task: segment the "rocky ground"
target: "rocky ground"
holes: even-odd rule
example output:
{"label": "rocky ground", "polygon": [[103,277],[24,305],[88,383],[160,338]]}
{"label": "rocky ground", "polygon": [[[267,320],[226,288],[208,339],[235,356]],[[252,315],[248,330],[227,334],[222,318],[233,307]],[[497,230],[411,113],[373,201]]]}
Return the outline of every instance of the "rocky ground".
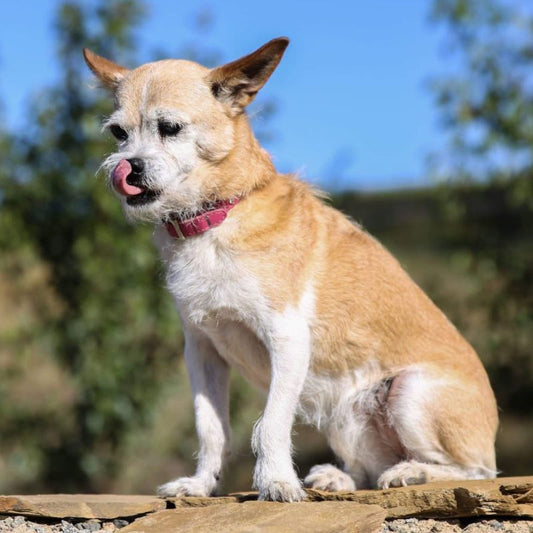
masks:
{"label": "rocky ground", "polygon": [[[482,520],[473,522],[466,525],[462,524],[460,520],[443,520],[408,518],[385,521],[378,533],[510,533],[533,533],[533,520]],[[128,521],[119,519],[112,521],[87,520],[75,522],[64,520],[54,524],[38,523],[19,515],[14,517],[6,517],[0,520],[0,531],[7,531],[19,533],[73,533],[90,532],[115,533],[130,523]]]}
{"label": "rocky ground", "polygon": [[309,490],[307,501],[297,504],[286,504],[257,501],[256,493],[244,493],[215,498],[185,498],[165,500],[149,496],[105,495],[50,495],[0,496],[0,530],[21,533],[78,533],[86,531],[133,533],[174,533],[187,532],[210,533],[262,531],[300,533],[357,531],[363,533],[533,533],[533,476],[479,481],[445,482],[383,490],[331,493]]}
{"label": "rocky ground", "polygon": [[409,519],[399,519],[385,522],[382,526],[380,533],[461,533],[533,533],[533,520],[484,520],[476,521],[466,525],[461,524],[461,520],[441,521],[443,520],[407,518]]}
{"label": "rocky ground", "polygon": [[23,516],[19,515],[13,517],[9,516],[0,520],[0,531],[7,531],[19,533],[73,533],[101,531],[107,533],[114,533],[129,523],[123,520],[107,521],[91,520],[87,520],[75,522],[71,521],[63,520],[53,523],[35,522]]}

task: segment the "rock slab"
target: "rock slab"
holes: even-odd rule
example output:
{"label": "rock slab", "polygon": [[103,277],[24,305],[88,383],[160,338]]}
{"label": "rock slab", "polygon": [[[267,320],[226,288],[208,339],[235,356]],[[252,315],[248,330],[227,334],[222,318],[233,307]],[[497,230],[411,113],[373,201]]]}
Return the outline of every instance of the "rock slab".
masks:
{"label": "rock slab", "polygon": [[453,527],[444,520],[467,518],[482,525],[481,520],[493,517],[505,518],[507,527],[511,520],[521,519],[515,523],[526,528],[533,522],[523,520],[533,517],[533,476],[498,479],[442,482],[383,490],[367,490],[331,493],[312,490],[307,490],[308,498],[305,503],[285,504],[257,501],[257,493],[240,493],[217,498],[188,497],[165,500],[150,496],[116,495],[57,495],[0,496],[0,514],[11,515],[7,520],[17,520],[16,515],[45,518],[50,521],[90,519],[105,521],[120,519],[131,524],[120,530],[125,533],[142,532],[158,532],[205,531],[210,533],[222,531],[289,531],[293,532],[346,531],[374,532],[386,517],[389,521],[385,525],[397,527],[396,532],[421,533],[417,519],[436,519],[436,524]]}
{"label": "rock slab", "polygon": [[439,482],[382,490],[364,490],[352,492],[340,492],[336,493],[308,490],[308,500],[313,501],[353,501],[358,503],[379,505],[386,510],[388,518],[416,517],[421,518],[457,518],[495,516],[518,517],[533,517],[533,476],[525,477],[499,478],[488,480],[472,480]]}
{"label": "rock slab", "polygon": [[149,496],[132,495],[80,494],[55,494],[51,495],[22,495],[0,496],[0,514],[11,514],[62,519],[62,518],[104,519],[129,518],[161,510],[166,508],[166,502],[160,498]]}
{"label": "rock slab", "polygon": [[196,507],[183,507],[154,513],[136,520],[128,526],[121,529],[121,533],[243,533],[261,532],[290,533],[373,533],[379,531],[386,514],[383,509],[375,505],[363,505],[352,502],[307,502],[288,504],[269,502],[249,501],[242,503],[228,503],[223,505]]}
{"label": "rock slab", "polygon": [[[385,509],[389,519],[414,517],[425,518],[453,518],[503,516],[522,518],[533,517],[533,475],[523,477],[501,478],[486,480],[472,480],[439,482],[382,490],[360,490],[352,492],[327,492],[307,489],[308,501],[314,502],[341,501],[351,501],[362,504],[378,505]],[[187,497],[168,500],[177,507],[199,507],[231,503],[244,502],[257,499],[257,492],[244,492],[222,497],[203,498]]]}

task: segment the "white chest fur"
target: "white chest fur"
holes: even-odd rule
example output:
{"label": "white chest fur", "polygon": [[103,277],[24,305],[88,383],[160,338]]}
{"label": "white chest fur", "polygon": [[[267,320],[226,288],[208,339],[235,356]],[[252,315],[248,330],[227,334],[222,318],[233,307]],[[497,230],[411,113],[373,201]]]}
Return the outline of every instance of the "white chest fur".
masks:
{"label": "white chest fur", "polygon": [[268,305],[257,281],[242,266],[237,252],[222,248],[212,234],[208,233],[182,242],[171,239],[164,233],[158,233],[155,237],[167,270],[167,286],[175,300],[185,327],[196,327],[208,336],[220,355],[236,368],[250,381],[263,390],[267,390],[270,380],[270,365],[265,345],[268,341],[270,325],[276,315]]}
{"label": "white chest fur", "polygon": [[241,266],[238,253],[221,246],[210,231],[202,235],[182,241],[166,238],[160,250],[167,267],[167,286],[174,298],[184,321],[200,326],[211,319],[228,319],[248,322],[269,310],[256,279]]}

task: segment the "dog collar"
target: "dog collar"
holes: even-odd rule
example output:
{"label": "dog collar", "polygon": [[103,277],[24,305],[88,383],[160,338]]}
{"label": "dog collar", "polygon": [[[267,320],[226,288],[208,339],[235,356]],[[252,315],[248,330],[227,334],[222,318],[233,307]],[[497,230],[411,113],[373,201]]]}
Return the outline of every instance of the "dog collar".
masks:
{"label": "dog collar", "polygon": [[183,220],[171,218],[163,222],[170,236],[182,240],[189,237],[201,234],[216,226],[220,225],[226,218],[228,213],[240,200],[240,198],[234,198],[229,200],[221,200],[216,202],[204,211],[197,215],[191,218]]}

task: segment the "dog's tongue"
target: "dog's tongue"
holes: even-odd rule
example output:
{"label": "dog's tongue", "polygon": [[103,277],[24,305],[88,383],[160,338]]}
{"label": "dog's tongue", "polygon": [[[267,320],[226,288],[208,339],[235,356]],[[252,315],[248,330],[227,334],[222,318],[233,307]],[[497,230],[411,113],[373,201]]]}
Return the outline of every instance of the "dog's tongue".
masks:
{"label": "dog's tongue", "polygon": [[124,196],[134,196],[145,191],[141,188],[127,183],[127,178],[132,172],[131,164],[125,159],[123,159],[116,166],[112,173],[112,180],[113,186],[117,192]]}

